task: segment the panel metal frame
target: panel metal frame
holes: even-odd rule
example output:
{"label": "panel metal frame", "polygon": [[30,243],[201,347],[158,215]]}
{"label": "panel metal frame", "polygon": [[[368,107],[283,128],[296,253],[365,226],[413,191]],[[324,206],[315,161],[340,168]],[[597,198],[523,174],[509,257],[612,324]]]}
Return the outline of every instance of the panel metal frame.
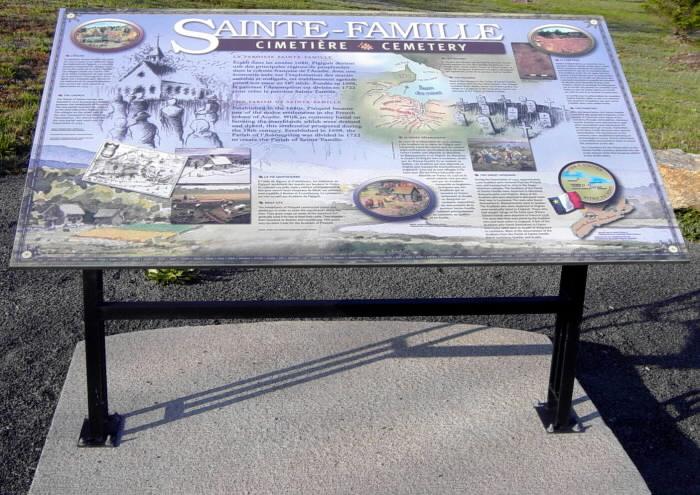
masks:
{"label": "panel metal frame", "polygon": [[546,401],[535,407],[547,431],[556,433],[582,431],[572,408],[572,398],[576,367],[576,360],[583,310],[588,265],[562,265],[559,294],[555,296],[462,298],[342,300],[218,301],[148,301],[104,301],[103,270],[83,270],[83,287],[86,371],[88,414],[84,421],[79,440],[79,446],[118,446],[123,428],[123,418],[117,414],[109,414],[105,338],[105,322],[109,320],[202,319],[247,318],[251,319],[416,316],[476,315],[501,314],[556,314],[556,320],[552,359]]}

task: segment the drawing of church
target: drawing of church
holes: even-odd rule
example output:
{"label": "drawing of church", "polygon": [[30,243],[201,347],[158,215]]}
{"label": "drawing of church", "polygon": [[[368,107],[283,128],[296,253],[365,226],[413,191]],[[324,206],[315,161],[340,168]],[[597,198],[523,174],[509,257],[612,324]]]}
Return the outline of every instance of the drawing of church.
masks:
{"label": "drawing of church", "polygon": [[175,98],[179,100],[202,99],[206,94],[206,88],[203,84],[196,80],[188,73],[180,71],[168,64],[159,45],[159,39],[157,39],[155,48],[121,78],[117,90],[123,95],[142,93],[145,99],[164,99]]}

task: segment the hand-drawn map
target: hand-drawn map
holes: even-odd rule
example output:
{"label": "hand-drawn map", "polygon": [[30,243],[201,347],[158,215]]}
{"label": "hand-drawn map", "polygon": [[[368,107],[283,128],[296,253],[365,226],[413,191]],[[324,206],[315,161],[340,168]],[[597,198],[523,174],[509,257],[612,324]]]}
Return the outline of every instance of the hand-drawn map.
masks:
{"label": "hand-drawn map", "polygon": [[187,158],[179,155],[140,148],[116,142],[106,142],[98,151],[90,166],[82,177],[84,181],[143,193],[164,198],[169,198],[187,162]]}

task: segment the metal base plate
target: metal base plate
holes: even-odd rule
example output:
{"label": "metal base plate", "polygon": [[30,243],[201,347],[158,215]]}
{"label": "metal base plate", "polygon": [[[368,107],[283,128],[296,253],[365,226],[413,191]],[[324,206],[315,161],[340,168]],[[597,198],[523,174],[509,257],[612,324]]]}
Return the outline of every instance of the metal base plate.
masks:
{"label": "metal base plate", "polygon": [[559,434],[566,433],[583,433],[585,430],[584,426],[580,423],[579,419],[573,409],[570,412],[569,425],[555,429],[554,426],[554,410],[548,407],[546,402],[535,401],[534,407],[547,433]]}
{"label": "metal base plate", "polygon": [[85,417],[81,430],[78,442],[78,447],[105,447],[109,446],[114,447],[118,446],[120,442],[124,426],[124,417],[116,413],[108,416],[107,422],[106,435],[102,437],[96,437],[91,434],[89,420]]}

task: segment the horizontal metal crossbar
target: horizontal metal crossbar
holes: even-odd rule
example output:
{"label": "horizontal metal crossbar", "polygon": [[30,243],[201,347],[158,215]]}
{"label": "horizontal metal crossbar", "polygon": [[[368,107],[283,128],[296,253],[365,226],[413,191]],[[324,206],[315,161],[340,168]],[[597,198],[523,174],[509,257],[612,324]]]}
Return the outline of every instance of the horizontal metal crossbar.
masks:
{"label": "horizontal metal crossbar", "polygon": [[186,301],[148,302],[144,301],[102,302],[97,309],[99,316],[102,320],[159,319],[293,318],[330,317],[432,316],[449,315],[525,314],[549,314],[556,313],[564,308],[563,299],[559,296],[471,298],[349,300],[229,301]]}

